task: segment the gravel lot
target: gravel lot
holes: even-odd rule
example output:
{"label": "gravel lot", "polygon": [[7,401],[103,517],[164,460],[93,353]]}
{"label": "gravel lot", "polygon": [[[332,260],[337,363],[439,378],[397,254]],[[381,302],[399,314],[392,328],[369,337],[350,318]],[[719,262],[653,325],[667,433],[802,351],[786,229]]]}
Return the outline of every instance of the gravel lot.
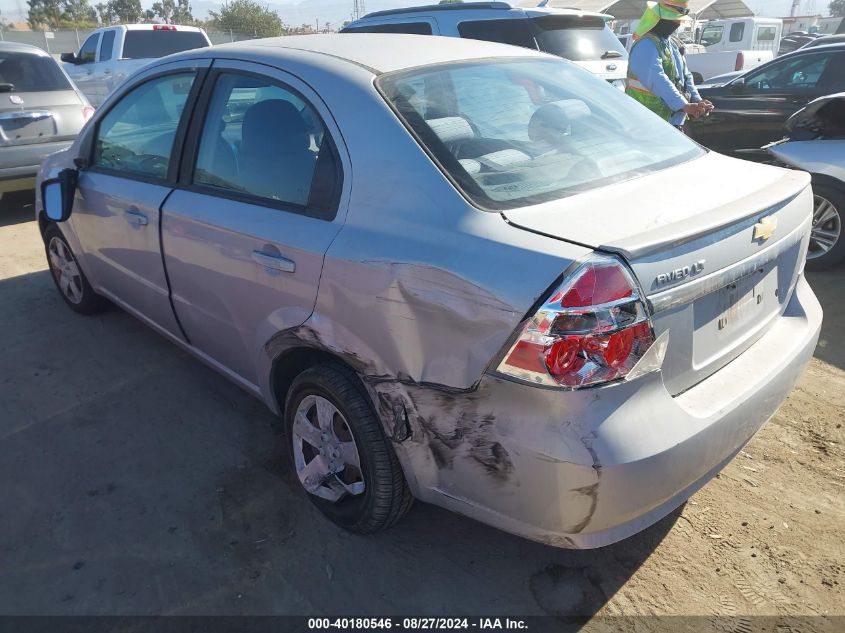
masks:
{"label": "gravel lot", "polygon": [[652,528],[613,547],[585,552],[557,550],[514,537],[422,503],[395,529],[371,538],[341,532],[318,515],[287,471],[275,421],[264,406],[118,309],[97,318],[78,317],[64,306],[52,284],[28,197],[3,199],[0,224],[0,614],[473,614],[670,614],[735,617],[730,624],[747,631],[745,616],[844,614],[845,554],[845,460],[842,447],[845,416],[845,269],[809,277],[826,310],[825,328],[813,362],[786,405],[725,470],[681,509]]}

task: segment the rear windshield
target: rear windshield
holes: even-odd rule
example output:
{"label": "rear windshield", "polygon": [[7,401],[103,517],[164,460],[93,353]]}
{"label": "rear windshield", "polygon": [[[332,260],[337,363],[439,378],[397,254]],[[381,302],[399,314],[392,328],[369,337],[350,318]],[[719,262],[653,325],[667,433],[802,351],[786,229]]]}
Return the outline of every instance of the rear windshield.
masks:
{"label": "rear windshield", "polygon": [[588,16],[573,16],[549,15],[532,19],[536,39],[540,50],[576,61],[604,59],[627,59],[628,55],[626,50],[614,33],[606,25],[603,18]]}
{"label": "rear windshield", "polygon": [[130,30],[126,31],[122,59],[133,59],[157,58],[183,51],[207,46],[208,42],[203,33],[196,31],[149,30]]}
{"label": "rear windshield", "polygon": [[46,56],[29,53],[13,52],[0,52],[0,92],[33,92],[70,90],[71,86],[67,78],[52,58]]}
{"label": "rear windshield", "polygon": [[[561,60],[522,60],[502,59],[437,65],[382,75],[377,81],[378,88],[404,122],[452,180],[479,208],[508,209],[548,201],[659,170],[702,155],[704,151],[681,133],[623,93],[583,69]],[[631,204],[631,213],[636,213],[636,201],[619,202]]]}

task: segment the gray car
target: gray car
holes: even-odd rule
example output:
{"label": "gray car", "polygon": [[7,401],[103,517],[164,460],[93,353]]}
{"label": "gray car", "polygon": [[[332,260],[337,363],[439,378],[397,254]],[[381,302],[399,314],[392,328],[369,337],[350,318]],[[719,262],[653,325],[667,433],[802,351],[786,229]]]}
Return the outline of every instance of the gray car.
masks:
{"label": "gray car", "polygon": [[152,64],[111,95],[71,149],[49,158],[42,168],[38,218],[55,284],[72,310],[91,315],[112,301],[262,400],[284,420],[290,459],[306,494],[331,520],[355,532],[374,532],[397,522],[416,497],[552,546],[587,548],[609,544],[647,527],[679,505],[719,471],[775,412],[813,354],[823,314],[802,273],[810,233],[813,196],[808,175],[709,153],[615,88],[568,61],[526,49],[462,39],[404,35],[352,34],[265,39],[188,52]]}
{"label": "gray car", "polygon": [[34,46],[0,41],[0,194],[33,188],[40,164],[48,154],[68,148],[86,121],[93,115],[94,110],[57,63],[49,54]]}

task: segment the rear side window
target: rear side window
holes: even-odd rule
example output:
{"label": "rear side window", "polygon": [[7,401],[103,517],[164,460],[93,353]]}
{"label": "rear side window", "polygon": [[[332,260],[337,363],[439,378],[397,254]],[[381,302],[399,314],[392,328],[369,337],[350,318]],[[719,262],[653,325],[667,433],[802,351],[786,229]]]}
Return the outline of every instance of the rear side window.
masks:
{"label": "rear side window", "polygon": [[458,26],[459,35],[463,38],[473,39],[508,44],[537,50],[537,44],[532,33],[529,21],[524,19],[517,20],[503,19],[501,20],[462,21]]}
{"label": "rear side window", "polygon": [[744,33],[745,24],[740,22],[732,24],[730,29],[729,36],[729,42],[738,42],[742,40]]}
{"label": "rear side window", "polygon": [[100,49],[100,61],[106,61],[111,60],[113,56],[113,52],[115,35],[115,30],[105,31],[102,37],[102,43]]}
{"label": "rear side window", "polygon": [[338,179],[338,169],[334,151],[319,115],[298,93],[267,78],[250,75],[222,73],[216,82],[202,131],[193,179],[193,183],[215,188],[224,192],[265,199],[284,205],[326,211],[333,207],[335,189]]}
{"label": "rear side window", "polygon": [[29,53],[11,52],[0,52],[0,84],[6,84],[4,88],[6,92],[36,92],[70,90],[71,86],[68,80],[56,63],[51,57]]}
{"label": "rear side window", "polygon": [[432,27],[427,22],[412,22],[410,23],[391,23],[361,26],[344,29],[343,32],[348,33],[387,33],[406,34],[433,35]]}
{"label": "rear side window", "polygon": [[195,77],[193,73],[181,73],[153,79],[138,86],[123,97],[100,121],[95,140],[93,164],[106,170],[155,178],[165,179],[178,126]]}
{"label": "rear side window", "polygon": [[533,25],[538,46],[540,50],[569,60],[580,61],[606,59],[627,59],[628,55],[626,50],[614,33],[607,26],[603,18],[591,16],[573,16],[547,15],[530,20]]}
{"label": "rear side window", "polygon": [[125,35],[123,50],[123,59],[157,58],[183,51],[207,46],[208,42],[202,32],[192,31],[164,30],[128,30]]}

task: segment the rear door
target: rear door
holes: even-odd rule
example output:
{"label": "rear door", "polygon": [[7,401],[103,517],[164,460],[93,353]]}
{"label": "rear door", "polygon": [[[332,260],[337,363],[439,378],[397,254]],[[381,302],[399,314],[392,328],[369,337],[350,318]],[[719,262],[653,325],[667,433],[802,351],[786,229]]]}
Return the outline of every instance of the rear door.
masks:
{"label": "rear door", "polygon": [[162,243],[175,311],[191,344],[252,387],[258,385],[257,357],[265,357],[264,344],[276,332],[302,324],[313,311],[325,252],[341,227],[346,212],[340,197],[346,154],[327,108],[306,84],[289,74],[261,65],[217,59],[188,136],[179,187],[163,206]]}
{"label": "rear door", "polygon": [[169,301],[169,291],[160,248],[160,208],[171,192],[178,172],[179,149],[187,124],[192,102],[196,97],[208,61],[192,62],[188,61],[157,68],[114,101],[94,129],[90,165],[80,172],[74,210],[70,220],[83,248],[89,276],[96,289],[155,326],[178,338],[182,335]]}

